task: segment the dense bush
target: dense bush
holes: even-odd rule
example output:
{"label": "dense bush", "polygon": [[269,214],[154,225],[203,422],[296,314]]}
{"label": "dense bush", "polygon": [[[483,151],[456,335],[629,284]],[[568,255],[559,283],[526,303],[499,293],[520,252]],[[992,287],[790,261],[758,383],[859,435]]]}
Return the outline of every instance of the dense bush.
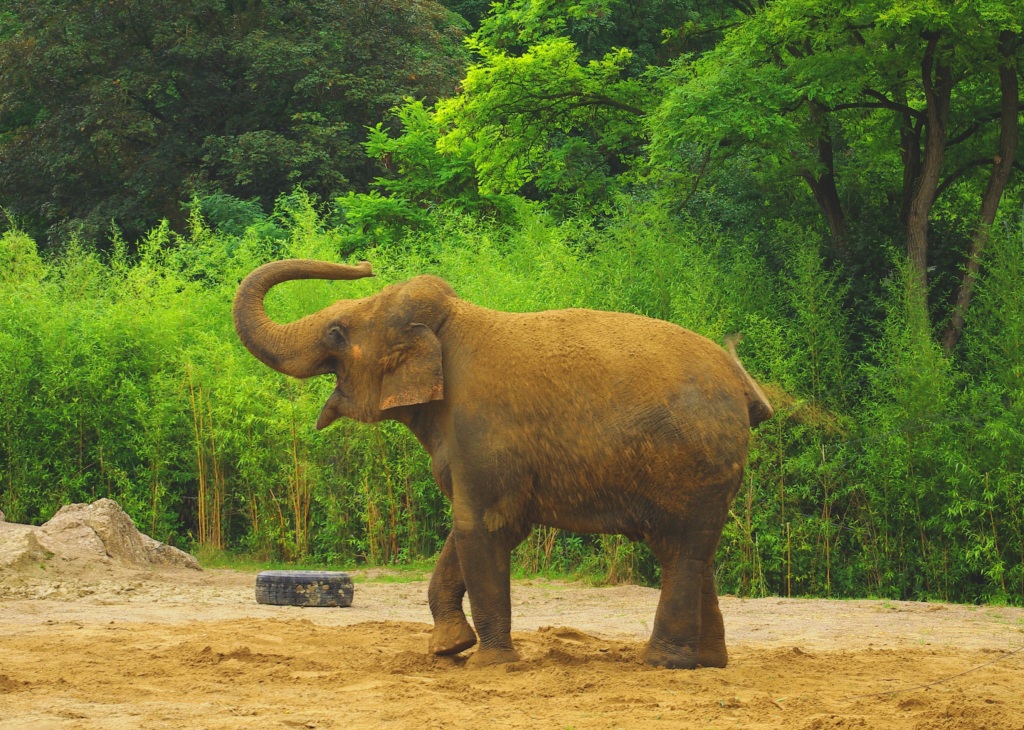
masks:
{"label": "dense bush", "polygon": [[[430,271],[446,278],[462,296],[484,306],[519,311],[576,306],[636,312],[677,322],[717,340],[730,331],[744,332],[739,355],[768,389],[778,415],[755,432],[749,467],[721,543],[718,568],[722,590],[744,593],[1022,601],[1024,593],[1024,295],[1020,230],[1003,226],[994,232],[959,359],[944,355],[915,301],[910,272],[894,252],[875,321],[851,322],[843,306],[850,291],[819,255],[819,234],[782,222],[757,235],[736,236],[633,200],[599,226],[579,217],[557,222],[524,203],[506,224],[437,209],[418,233],[379,236],[373,247],[354,254],[372,261],[378,277],[337,285],[297,281],[279,286],[267,299],[275,319],[294,319],[341,296],[363,296],[395,280]],[[0,238],[0,504],[10,520],[40,523],[64,503],[108,496],[119,500],[143,530],[170,542],[245,551],[268,557],[342,563],[393,563],[436,554],[450,527],[449,508],[432,481],[427,457],[402,426],[339,422],[321,433],[312,426],[331,385],[325,380],[292,381],[263,367],[242,348],[231,326],[230,303],[239,278],[266,259],[293,256],[336,259],[358,240],[349,225],[299,192],[280,199],[274,215],[241,220],[222,199],[213,208],[228,221],[220,229],[193,203],[187,236],[159,225],[134,247],[116,239],[107,257],[70,242],[61,255],[41,260],[32,239],[12,228]],[[517,567],[527,571],[582,571],[598,578],[657,581],[657,565],[646,549],[615,536],[585,536],[538,528],[515,554]]]}

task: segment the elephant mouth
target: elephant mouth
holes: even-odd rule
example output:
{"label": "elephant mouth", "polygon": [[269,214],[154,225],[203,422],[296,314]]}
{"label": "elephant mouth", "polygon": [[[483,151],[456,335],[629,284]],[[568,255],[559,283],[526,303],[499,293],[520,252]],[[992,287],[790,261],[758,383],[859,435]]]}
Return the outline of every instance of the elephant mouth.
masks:
{"label": "elephant mouth", "polygon": [[316,422],[315,427],[318,431],[324,429],[336,420],[343,415],[342,408],[347,398],[337,385],[323,407]]}

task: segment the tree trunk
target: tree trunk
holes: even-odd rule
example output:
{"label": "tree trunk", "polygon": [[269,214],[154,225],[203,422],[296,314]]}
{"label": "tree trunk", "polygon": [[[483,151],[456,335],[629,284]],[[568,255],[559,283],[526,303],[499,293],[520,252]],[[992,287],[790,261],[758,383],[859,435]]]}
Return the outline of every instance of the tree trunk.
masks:
{"label": "tree trunk", "polygon": [[966,312],[970,304],[980,264],[981,255],[988,240],[1003,192],[1013,169],[1018,139],[1019,84],[1012,58],[1016,36],[1010,31],[1003,31],[1000,35],[1000,52],[1004,59],[998,70],[1000,82],[1001,106],[999,147],[982,200],[977,228],[972,237],[971,248],[950,323],[943,339],[943,345],[947,354],[951,354],[960,340],[964,328]]}
{"label": "tree trunk", "polygon": [[946,134],[953,81],[950,67],[935,59],[936,51],[940,35],[936,33],[925,35],[928,42],[922,64],[922,78],[925,94],[927,123],[925,133],[925,146],[921,170],[908,213],[906,247],[913,274],[920,289],[921,300],[927,308],[927,267],[928,231],[931,207],[935,201],[946,144]]}
{"label": "tree trunk", "polygon": [[[911,203],[913,199],[916,184],[921,172],[921,122],[917,120],[909,113],[903,113],[900,124],[900,149],[903,166],[903,174],[899,213],[899,222],[901,226],[906,227],[909,217]],[[901,100],[904,105],[907,104],[905,92]]]}
{"label": "tree trunk", "polygon": [[824,215],[829,226],[833,250],[836,257],[842,260],[846,258],[846,226],[835,178],[833,143],[829,127],[828,112],[822,105],[812,101],[810,105],[812,118],[819,128],[817,143],[818,160],[824,171],[819,177],[810,171],[805,171],[802,175],[810,187],[815,199]]}
{"label": "tree trunk", "polygon": [[834,176],[828,173],[816,178],[812,173],[806,172],[802,175],[810,187],[816,202],[824,215],[829,226],[833,252],[837,258],[844,259],[847,253],[846,244],[845,220],[835,182]]}

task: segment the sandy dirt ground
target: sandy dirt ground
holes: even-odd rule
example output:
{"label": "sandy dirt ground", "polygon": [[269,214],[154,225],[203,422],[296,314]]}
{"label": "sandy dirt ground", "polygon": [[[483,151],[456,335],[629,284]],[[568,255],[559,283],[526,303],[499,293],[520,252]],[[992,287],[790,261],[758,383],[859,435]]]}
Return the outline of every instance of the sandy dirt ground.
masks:
{"label": "sandy dirt ground", "polygon": [[130,569],[95,566],[71,579],[41,575],[0,586],[0,729],[89,728],[630,728],[1024,728],[1024,609],[899,602],[722,598],[731,657],[728,668],[673,671],[648,668],[637,657],[649,632],[659,592],[636,586],[602,587],[535,580],[513,584],[514,634],[523,662],[473,671],[464,667],[465,657],[435,658],[425,654],[430,623],[425,581],[394,582],[379,574],[356,573],[355,603],[349,608],[272,607],[254,603],[255,575],[222,570]]}

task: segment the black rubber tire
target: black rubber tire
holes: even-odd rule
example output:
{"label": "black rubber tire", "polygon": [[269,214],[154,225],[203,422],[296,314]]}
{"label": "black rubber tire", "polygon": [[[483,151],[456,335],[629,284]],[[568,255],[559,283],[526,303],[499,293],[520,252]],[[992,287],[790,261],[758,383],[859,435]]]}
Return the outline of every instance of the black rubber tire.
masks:
{"label": "black rubber tire", "polygon": [[257,603],[276,605],[287,605],[305,607],[346,607],[352,604],[354,589],[351,578],[345,572],[272,570],[260,572],[257,576],[255,594]]}

